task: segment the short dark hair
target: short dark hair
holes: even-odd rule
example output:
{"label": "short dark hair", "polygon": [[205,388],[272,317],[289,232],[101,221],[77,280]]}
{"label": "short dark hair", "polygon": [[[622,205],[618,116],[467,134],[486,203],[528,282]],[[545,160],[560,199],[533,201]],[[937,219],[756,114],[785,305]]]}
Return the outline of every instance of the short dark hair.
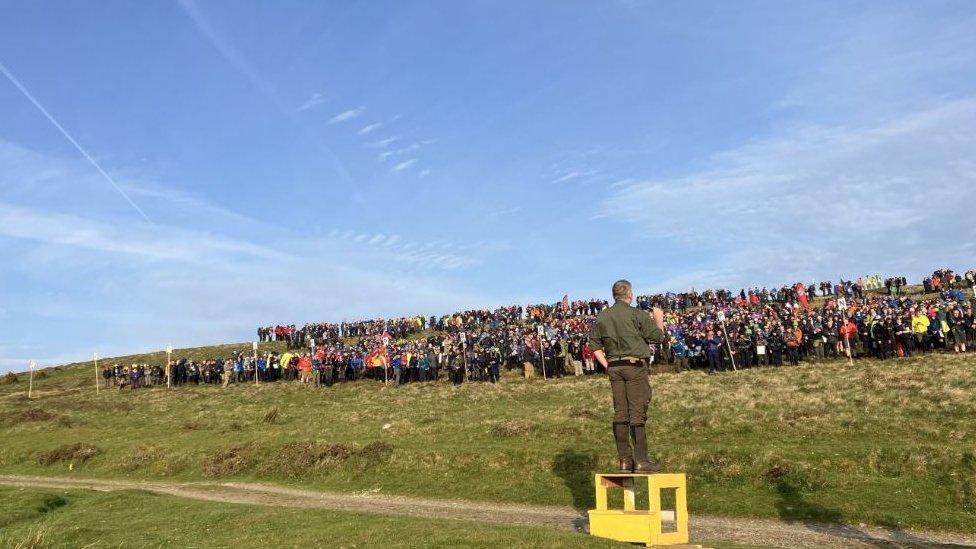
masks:
{"label": "short dark hair", "polygon": [[622,279],[615,282],[612,287],[612,294],[614,299],[616,300],[620,299],[621,300],[626,298],[628,293],[632,291],[632,286],[630,282],[624,279]]}

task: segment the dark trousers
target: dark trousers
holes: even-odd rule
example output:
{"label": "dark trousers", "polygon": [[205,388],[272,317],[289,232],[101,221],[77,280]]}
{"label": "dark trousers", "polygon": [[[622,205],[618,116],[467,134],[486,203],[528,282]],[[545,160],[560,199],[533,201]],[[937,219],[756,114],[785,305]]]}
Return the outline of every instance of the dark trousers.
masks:
{"label": "dark trousers", "polygon": [[796,366],[799,362],[799,348],[795,346],[788,346],[787,351],[789,359],[791,365]]}
{"label": "dark trousers", "polygon": [[740,361],[740,365],[744,368],[752,367],[754,361],[752,348],[744,348],[739,351]]}
{"label": "dark trousers", "polygon": [[614,409],[613,423],[628,423],[632,425],[644,425],[646,421],[647,411],[651,395],[648,369],[646,365],[618,365],[609,367],[608,372],[612,393]]}
{"label": "dark trousers", "polygon": [[709,372],[721,371],[725,369],[724,368],[721,353],[717,351],[710,351],[707,353],[707,357],[709,368]]}
{"label": "dark trousers", "polygon": [[914,348],[914,340],[911,334],[899,334],[898,337],[902,347],[903,352],[905,357],[911,357],[912,351]]}
{"label": "dark trousers", "polygon": [[916,349],[920,352],[923,353],[929,350],[928,345],[927,339],[924,334],[915,333],[915,343],[914,349]]}
{"label": "dark trousers", "polygon": [[838,339],[832,337],[828,337],[825,346],[825,354],[827,358],[836,358],[839,356],[836,347]]}

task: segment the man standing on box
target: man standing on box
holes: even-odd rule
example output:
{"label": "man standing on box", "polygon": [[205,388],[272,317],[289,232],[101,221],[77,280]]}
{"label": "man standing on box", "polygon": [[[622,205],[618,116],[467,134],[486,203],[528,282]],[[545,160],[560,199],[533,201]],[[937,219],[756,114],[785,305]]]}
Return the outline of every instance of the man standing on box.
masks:
{"label": "man standing on box", "polygon": [[663,312],[659,307],[654,307],[650,315],[630,305],[634,299],[632,285],[626,280],[618,280],[612,287],[614,305],[600,312],[589,336],[589,345],[596,359],[608,373],[612,391],[614,408],[613,431],[622,472],[654,473],[660,471],[660,465],[649,460],[648,455],[645,426],[651,393],[649,381],[650,344],[662,343],[665,339]]}

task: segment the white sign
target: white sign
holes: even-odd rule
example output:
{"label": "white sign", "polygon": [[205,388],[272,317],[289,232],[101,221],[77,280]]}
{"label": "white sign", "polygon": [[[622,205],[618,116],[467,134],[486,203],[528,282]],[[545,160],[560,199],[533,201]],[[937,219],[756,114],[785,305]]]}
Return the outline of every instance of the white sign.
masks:
{"label": "white sign", "polygon": [[718,311],[717,317],[718,317],[719,322],[725,322],[725,316],[724,311]]}
{"label": "white sign", "polygon": [[382,340],[383,342],[384,347],[386,347],[388,345],[389,341],[389,337],[387,336],[383,336]]}
{"label": "white sign", "polygon": [[537,326],[537,331],[539,335],[539,336],[543,336],[545,331],[543,325],[541,325],[541,324]]}
{"label": "white sign", "polygon": [[172,346],[167,346],[166,352],[169,354],[171,354],[173,350]]}
{"label": "white sign", "polygon": [[31,399],[32,397],[33,375],[36,365],[35,361],[31,360],[30,363],[29,387],[28,390],[28,399]]}
{"label": "white sign", "polygon": [[258,342],[254,341],[256,342],[252,342],[252,349],[253,351],[257,351],[258,349]]}
{"label": "white sign", "polygon": [[466,343],[466,333],[464,332],[460,332],[459,335],[460,340],[462,343]]}

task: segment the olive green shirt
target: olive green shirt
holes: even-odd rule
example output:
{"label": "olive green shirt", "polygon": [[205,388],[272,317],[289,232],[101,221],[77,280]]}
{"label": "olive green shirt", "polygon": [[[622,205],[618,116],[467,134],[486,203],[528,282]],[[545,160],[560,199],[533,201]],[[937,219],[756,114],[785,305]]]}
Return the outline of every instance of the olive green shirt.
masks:
{"label": "olive green shirt", "polygon": [[614,305],[600,312],[588,338],[590,349],[594,351],[603,350],[608,360],[618,359],[622,357],[650,358],[651,354],[649,344],[663,343],[665,335],[652,319],[648,312],[636,308],[623,301],[617,300]]}

